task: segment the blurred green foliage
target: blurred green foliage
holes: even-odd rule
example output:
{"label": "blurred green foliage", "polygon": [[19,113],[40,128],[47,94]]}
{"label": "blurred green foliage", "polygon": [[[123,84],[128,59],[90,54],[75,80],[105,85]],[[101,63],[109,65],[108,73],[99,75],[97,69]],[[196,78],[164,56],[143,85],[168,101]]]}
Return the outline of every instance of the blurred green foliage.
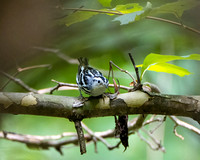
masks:
{"label": "blurred green foliage", "polygon": [[[61,17],[72,14],[73,11],[63,11],[55,8],[56,4],[49,10],[52,11],[50,18],[54,17],[51,29],[46,36],[50,39],[40,44],[32,44],[32,46],[38,45],[44,47],[58,49],[70,57],[75,58],[82,56],[88,57],[92,66],[102,71],[104,75],[108,75],[109,65],[109,61],[111,60],[120,67],[127,70],[135,76],[134,70],[128,56],[129,51],[133,56],[137,65],[141,64],[146,56],[150,53],[156,53],[164,55],[176,55],[181,56],[200,53],[200,36],[179,26],[157,21],[146,19],[129,24],[121,26],[119,22],[112,21],[114,17],[105,15],[96,15],[86,21],[74,24],[67,27],[63,24],[56,24],[57,20]],[[81,156],[79,152],[79,147],[71,145],[62,147],[64,155],[62,156],[53,149],[47,150],[35,150],[29,149],[23,144],[0,139],[0,159],[5,160],[12,159],[16,160],[53,159],[94,159],[98,160],[103,159],[160,159],[180,159],[184,160],[191,159],[198,159],[200,155],[199,151],[200,145],[200,137],[183,128],[178,128],[178,132],[185,137],[184,142],[173,134],[173,122],[168,120],[155,133],[155,137],[160,138],[167,151],[164,154],[159,151],[152,151],[136,134],[129,136],[130,146],[125,153],[122,146],[110,152],[100,141],[97,145],[98,149],[98,153],[94,153],[94,145],[91,143],[87,145],[87,154]],[[55,86],[51,79],[71,83],[75,83],[77,68],[77,64],[70,64],[60,58],[53,53],[36,50],[31,48],[20,57],[22,58],[16,58],[19,66],[22,67],[41,64],[52,64],[52,69],[40,68],[22,72],[17,76],[34,89],[40,89]],[[74,124],[63,118],[56,118],[35,116],[23,115],[0,115],[0,129],[2,130],[25,134],[44,135],[51,135],[74,131]],[[200,95],[200,87],[199,80],[200,72],[199,70],[200,62],[192,61],[175,61],[173,64],[183,67],[194,74],[182,77],[170,74],[151,72],[147,72],[143,80],[157,84],[163,93],[171,94],[192,95]],[[114,128],[114,117],[105,117],[103,118],[84,119],[84,121],[93,131],[102,131]],[[200,30],[199,14],[200,6],[197,6],[184,12],[181,19],[184,24]],[[72,8],[78,8],[84,5],[84,8],[101,9],[102,7],[98,0],[80,0],[76,1],[61,1],[65,7]],[[126,75],[114,68],[115,77],[119,80],[121,85],[129,86],[131,79]],[[21,92],[26,92],[22,88],[11,82],[5,87],[4,91]],[[55,91],[55,95],[79,96],[79,92],[75,90],[73,91]],[[130,0],[111,1],[111,9],[120,4],[133,3]],[[179,21],[173,14],[161,14],[157,16],[175,21]],[[164,2],[152,0],[151,4],[156,7],[175,1],[169,0]],[[16,73],[16,66],[8,67],[7,72],[11,74]],[[197,123],[186,118],[182,118],[186,121],[198,127]],[[8,80],[1,76],[0,83],[1,86]],[[141,6],[145,6],[146,1],[134,1],[134,3],[140,3]],[[109,142],[114,145],[119,140],[115,139],[109,139]],[[27,10],[22,5],[21,10]],[[156,127],[152,124],[149,129]],[[137,115],[128,117],[131,119]]]}

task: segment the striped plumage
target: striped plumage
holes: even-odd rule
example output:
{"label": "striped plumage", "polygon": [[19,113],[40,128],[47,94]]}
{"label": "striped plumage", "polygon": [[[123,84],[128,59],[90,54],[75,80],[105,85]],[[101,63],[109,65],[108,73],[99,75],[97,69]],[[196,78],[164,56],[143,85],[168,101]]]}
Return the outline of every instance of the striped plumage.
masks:
{"label": "striped plumage", "polygon": [[80,58],[78,59],[80,64],[78,68],[78,72],[76,77],[76,81],[78,85],[80,92],[80,94],[82,89],[85,93],[95,97],[96,96],[102,95],[105,91],[108,86],[109,83],[107,79],[103,76],[101,72],[96,69],[89,67],[88,61],[87,58]]}

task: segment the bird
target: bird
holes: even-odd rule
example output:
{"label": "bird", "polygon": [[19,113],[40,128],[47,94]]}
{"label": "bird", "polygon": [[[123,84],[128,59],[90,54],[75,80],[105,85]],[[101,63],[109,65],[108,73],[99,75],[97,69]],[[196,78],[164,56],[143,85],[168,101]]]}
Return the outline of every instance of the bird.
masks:
{"label": "bird", "polygon": [[80,57],[79,59],[78,57],[79,64],[78,68],[78,72],[76,76],[76,80],[80,93],[81,97],[83,97],[81,91],[83,91],[87,94],[93,97],[97,97],[103,95],[106,89],[108,88],[109,82],[102,74],[99,70],[96,69],[89,66],[88,59],[84,57]]}
{"label": "bird", "polygon": [[[78,68],[78,72],[76,76],[76,80],[80,93],[81,97],[83,98],[81,91],[83,91],[87,94],[93,97],[97,97],[103,95],[106,89],[108,88],[109,82],[102,74],[100,71],[89,66],[88,59],[84,57],[80,57],[79,59],[78,57],[79,64]],[[128,142],[128,128],[127,123],[128,119],[128,115],[121,115],[116,121],[116,130],[118,130],[120,137],[120,139],[122,143],[125,148],[124,152],[129,145]]]}

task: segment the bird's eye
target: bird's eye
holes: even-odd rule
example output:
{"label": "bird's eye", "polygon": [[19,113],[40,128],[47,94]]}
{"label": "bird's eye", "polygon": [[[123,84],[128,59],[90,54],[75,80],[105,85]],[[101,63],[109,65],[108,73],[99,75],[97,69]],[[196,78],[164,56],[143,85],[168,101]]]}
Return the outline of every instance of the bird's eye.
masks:
{"label": "bird's eye", "polygon": [[100,83],[100,80],[98,80],[98,83]]}

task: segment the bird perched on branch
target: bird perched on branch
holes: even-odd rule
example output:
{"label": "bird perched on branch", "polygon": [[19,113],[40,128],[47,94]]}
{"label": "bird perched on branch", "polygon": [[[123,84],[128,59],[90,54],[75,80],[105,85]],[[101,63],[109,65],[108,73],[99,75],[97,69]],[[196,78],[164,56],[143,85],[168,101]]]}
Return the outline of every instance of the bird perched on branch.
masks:
{"label": "bird perched on branch", "polygon": [[108,87],[109,82],[108,81],[102,74],[101,72],[96,69],[93,68],[89,66],[88,61],[88,59],[82,57],[78,59],[79,63],[80,63],[78,68],[78,72],[76,78],[76,82],[77,82],[81,97],[82,95],[81,91],[83,91],[87,94],[92,96],[95,97],[102,95]]}
{"label": "bird perched on branch", "polygon": [[[78,72],[76,78],[76,82],[77,82],[81,97],[83,97],[81,92],[82,90],[87,94],[92,96],[95,97],[102,95],[105,91],[108,86],[109,83],[107,79],[103,76],[101,72],[89,66],[87,58],[82,58],[82,57],[78,59],[79,63]],[[127,115],[123,115],[116,119],[116,129],[120,137],[120,139],[122,143],[125,148],[125,151],[128,146],[128,127],[127,125],[128,117]]]}

